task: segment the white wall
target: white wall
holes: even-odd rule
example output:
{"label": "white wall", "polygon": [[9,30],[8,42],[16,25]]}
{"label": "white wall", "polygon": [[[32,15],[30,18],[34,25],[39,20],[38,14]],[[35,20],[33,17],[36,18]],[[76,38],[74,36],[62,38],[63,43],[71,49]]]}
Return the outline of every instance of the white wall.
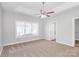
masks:
{"label": "white wall", "polygon": [[[42,20],[35,18],[25,15],[17,13],[10,12],[6,11],[4,11],[3,22],[3,38],[4,42],[3,40],[3,45],[10,44],[16,42],[27,41],[31,40],[28,38],[18,39],[16,39],[16,26],[15,25],[17,20],[26,21],[31,22],[35,22],[39,23],[39,36],[38,37],[42,37],[43,33],[42,30],[43,32],[43,27],[45,27],[41,24],[43,23]],[[31,39],[32,41],[33,39],[34,38],[35,41],[35,38],[33,36]],[[37,38],[37,39],[38,39],[39,38]]]}
{"label": "white wall", "polygon": [[56,19],[57,21],[57,28],[56,32],[57,30],[56,34],[57,32],[57,36],[56,39],[57,37],[57,42],[58,42],[72,46],[74,46],[75,38],[75,33],[74,28],[75,30],[74,24],[75,26],[74,21],[74,19],[78,17],[79,17],[79,6],[77,6],[75,7],[70,9],[66,11],[65,11],[59,15],[58,15]]}
{"label": "white wall", "polygon": [[[57,21],[56,24],[57,22],[56,26],[57,24],[56,29],[57,27],[56,32],[56,41],[60,43],[66,44],[72,46],[73,46],[73,42],[72,31],[72,18],[69,18],[69,16],[65,16],[68,14],[64,15],[63,13],[63,15],[57,18]],[[67,17],[67,18],[66,19],[66,17]]]}
{"label": "white wall", "polygon": [[0,46],[2,46],[2,7],[0,3]]}
{"label": "white wall", "polygon": [[[52,21],[49,21],[49,22],[53,22],[54,21],[54,18],[56,20],[56,42],[59,42],[59,43],[65,44],[70,46],[74,46],[74,40],[75,40],[75,38],[74,35],[75,33],[74,30],[75,28],[74,28],[74,20],[76,18],[79,17],[79,6],[76,6],[76,7],[72,8],[56,15],[50,19]],[[49,20],[49,19],[48,19]],[[47,22],[48,22],[48,21]]]}

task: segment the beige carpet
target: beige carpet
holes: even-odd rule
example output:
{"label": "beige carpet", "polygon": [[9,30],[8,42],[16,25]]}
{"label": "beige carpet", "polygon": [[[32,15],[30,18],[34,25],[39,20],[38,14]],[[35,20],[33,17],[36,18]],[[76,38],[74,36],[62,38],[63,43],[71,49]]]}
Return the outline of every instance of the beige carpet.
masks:
{"label": "beige carpet", "polygon": [[53,41],[43,40],[38,40],[36,41],[30,42],[19,44],[12,45],[4,47],[2,52],[1,57],[65,57],[63,56],[67,57],[65,56],[70,57],[72,56],[73,57],[79,56],[79,46],[73,47],[68,46],[57,43]]}

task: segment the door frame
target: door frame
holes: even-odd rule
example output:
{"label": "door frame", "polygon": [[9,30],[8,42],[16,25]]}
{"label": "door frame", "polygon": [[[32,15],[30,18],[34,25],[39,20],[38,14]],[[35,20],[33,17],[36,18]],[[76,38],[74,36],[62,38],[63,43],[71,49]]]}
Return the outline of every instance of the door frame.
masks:
{"label": "door frame", "polygon": [[[49,23],[49,38],[51,41],[50,30],[50,25],[54,23],[55,25],[56,23],[56,21]],[[54,36],[56,40],[56,34],[54,32]],[[56,30],[56,25],[55,27],[55,32]]]}
{"label": "door frame", "polygon": [[72,19],[72,34],[73,46],[75,46],[76,42],[75,43],[76,37],[75,30],[76,26],[75,28],[76,20],[79,19],[79,17],[76,17]]}
{"label": "door frame", "polygon": [[77,18],[73,18],[72,21],[72,38],[74,42],[74,47],[76,43],[75,41],[76,39],[75,29],[76,27],[75,28],[76,20],[79,19],[79,17],[75,17]]}

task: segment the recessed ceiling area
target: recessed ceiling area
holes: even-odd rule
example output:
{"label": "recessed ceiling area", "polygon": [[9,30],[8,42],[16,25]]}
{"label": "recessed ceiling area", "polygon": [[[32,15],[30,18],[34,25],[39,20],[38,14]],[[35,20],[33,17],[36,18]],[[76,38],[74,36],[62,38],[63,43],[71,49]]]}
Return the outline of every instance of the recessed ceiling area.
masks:
{"label": "recessed ceiling area", "polygon": [[[40,10],[41,10],[43,6],[42,7],[42,2],[2,2],[3,9],[9,11],[13,12],[17,12],[29,15],[33,16],[37,16],[34,14],[40,14]],[[79,3],[75,2],[45,2],[45,10],[48,11],[55,11],[53,12],[58,13],[65,10],[74,6],[79,5]],[[52,14],[51,15],[52,17]]]}

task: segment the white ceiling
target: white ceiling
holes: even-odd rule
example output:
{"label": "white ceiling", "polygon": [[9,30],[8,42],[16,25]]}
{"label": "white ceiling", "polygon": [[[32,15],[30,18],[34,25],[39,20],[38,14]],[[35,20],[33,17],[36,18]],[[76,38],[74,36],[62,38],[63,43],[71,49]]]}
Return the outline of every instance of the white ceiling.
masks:
{"label": "white ceiling", "polygon": [[[4,10],[6,10],[14,12],[18,12],[26,14],[33,16],[35,15],[33,14],[38,14],[39,13],[40,15],[40,9],[42,9],[42,3],[40,2],[2,2],[2,7],[3,5]],[[45,2],[45,10],[48,11],[55,11],[53,12],[58,13],[70,8],[74,6],[79,5],[79,3],[75,2]]]}

